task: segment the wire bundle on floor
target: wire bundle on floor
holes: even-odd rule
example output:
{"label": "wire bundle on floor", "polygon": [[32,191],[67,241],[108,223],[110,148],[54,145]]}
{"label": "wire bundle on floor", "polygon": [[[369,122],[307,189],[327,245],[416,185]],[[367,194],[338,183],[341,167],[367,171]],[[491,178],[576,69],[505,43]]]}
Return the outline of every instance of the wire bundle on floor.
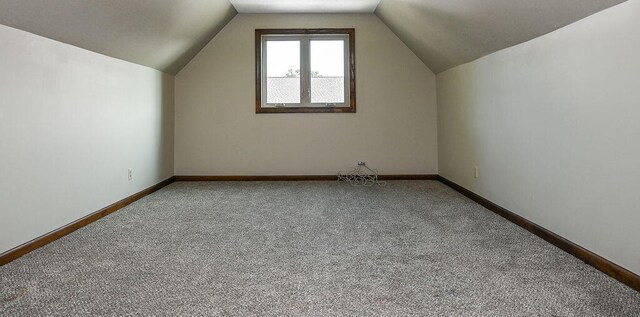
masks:
{"label": "wire bundle on floor", "polygon": [[385,185],[385,182],[380,182],[378,179],[378,172],[376,169],[372,169],[366,166],[365,162],[358,162],[357,167],[348,172],[338,172],[337,176],[339,181],[344,181],[348,183],[352,186],[362,186]]}

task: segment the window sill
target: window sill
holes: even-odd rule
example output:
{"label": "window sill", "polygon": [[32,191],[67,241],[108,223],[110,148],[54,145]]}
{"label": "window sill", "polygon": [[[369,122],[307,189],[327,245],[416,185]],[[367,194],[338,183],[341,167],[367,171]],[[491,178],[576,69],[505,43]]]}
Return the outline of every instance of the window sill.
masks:
{"label": "window sill", "polygon": [[355,107],[262,107],[258,104],[256,107],[256,113],[355,113],[356,111]]}

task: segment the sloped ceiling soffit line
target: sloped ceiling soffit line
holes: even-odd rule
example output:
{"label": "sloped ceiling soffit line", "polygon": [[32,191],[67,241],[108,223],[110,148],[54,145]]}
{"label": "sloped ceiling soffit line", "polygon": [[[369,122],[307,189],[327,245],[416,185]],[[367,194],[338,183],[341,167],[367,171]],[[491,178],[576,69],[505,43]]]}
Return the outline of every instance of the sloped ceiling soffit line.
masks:
{"label": "sloped ceiling soffit line", "polygon": [[174,75],[186,65],[237,13],[228,0],[108,0],[1,0],[0,5],[0,23],[15,28],[102,54],[149,67]]}
{"label": "sloped ceiling soffit line", "polygon": [[375,13],[435,74],[497,51],[532,39],[560,28],[611,6],[624,2],[623,0],[379,0],[123,0],[0,0],[0,23],[9,26],[106,55],[157,69],[175,75],[197,55],[237,13],[316,13],[320,12],[345,13]]}
{"label": "sloped ceiling soffit line", "polygon": [[607,8],[626,1],[623,0],[450,0],[382,0],[375,11],[376,15],[436,74],[451,68],[474,60],[505,48],[519,44],[553,31]]}

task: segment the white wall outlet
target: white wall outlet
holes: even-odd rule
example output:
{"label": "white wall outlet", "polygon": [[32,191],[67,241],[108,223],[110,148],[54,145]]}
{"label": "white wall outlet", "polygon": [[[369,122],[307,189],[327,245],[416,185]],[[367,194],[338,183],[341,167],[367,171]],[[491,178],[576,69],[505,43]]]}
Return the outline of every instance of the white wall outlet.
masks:
{"label": "white wall outlet", "polygon": [[128,179],[130,182],[133,178],[133,172],[132,168],[128,168]]}
{"label": "white wall outlet", "polygon": [[478,178],[479,176],[478,167],[476,166],[474,166],[474,178]]}

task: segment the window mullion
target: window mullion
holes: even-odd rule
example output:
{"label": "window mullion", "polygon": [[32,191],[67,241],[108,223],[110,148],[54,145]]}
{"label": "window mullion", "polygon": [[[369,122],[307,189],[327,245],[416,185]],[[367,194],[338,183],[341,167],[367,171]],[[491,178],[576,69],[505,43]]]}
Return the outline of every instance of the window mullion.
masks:
{"label": "window mullion", "polygon": [[310,42],[309,37],[306,36],[301,39],[301,62],[300,60],[301,68],[301,104],[311,104],[310,95],[311,95],[310,56]]}

